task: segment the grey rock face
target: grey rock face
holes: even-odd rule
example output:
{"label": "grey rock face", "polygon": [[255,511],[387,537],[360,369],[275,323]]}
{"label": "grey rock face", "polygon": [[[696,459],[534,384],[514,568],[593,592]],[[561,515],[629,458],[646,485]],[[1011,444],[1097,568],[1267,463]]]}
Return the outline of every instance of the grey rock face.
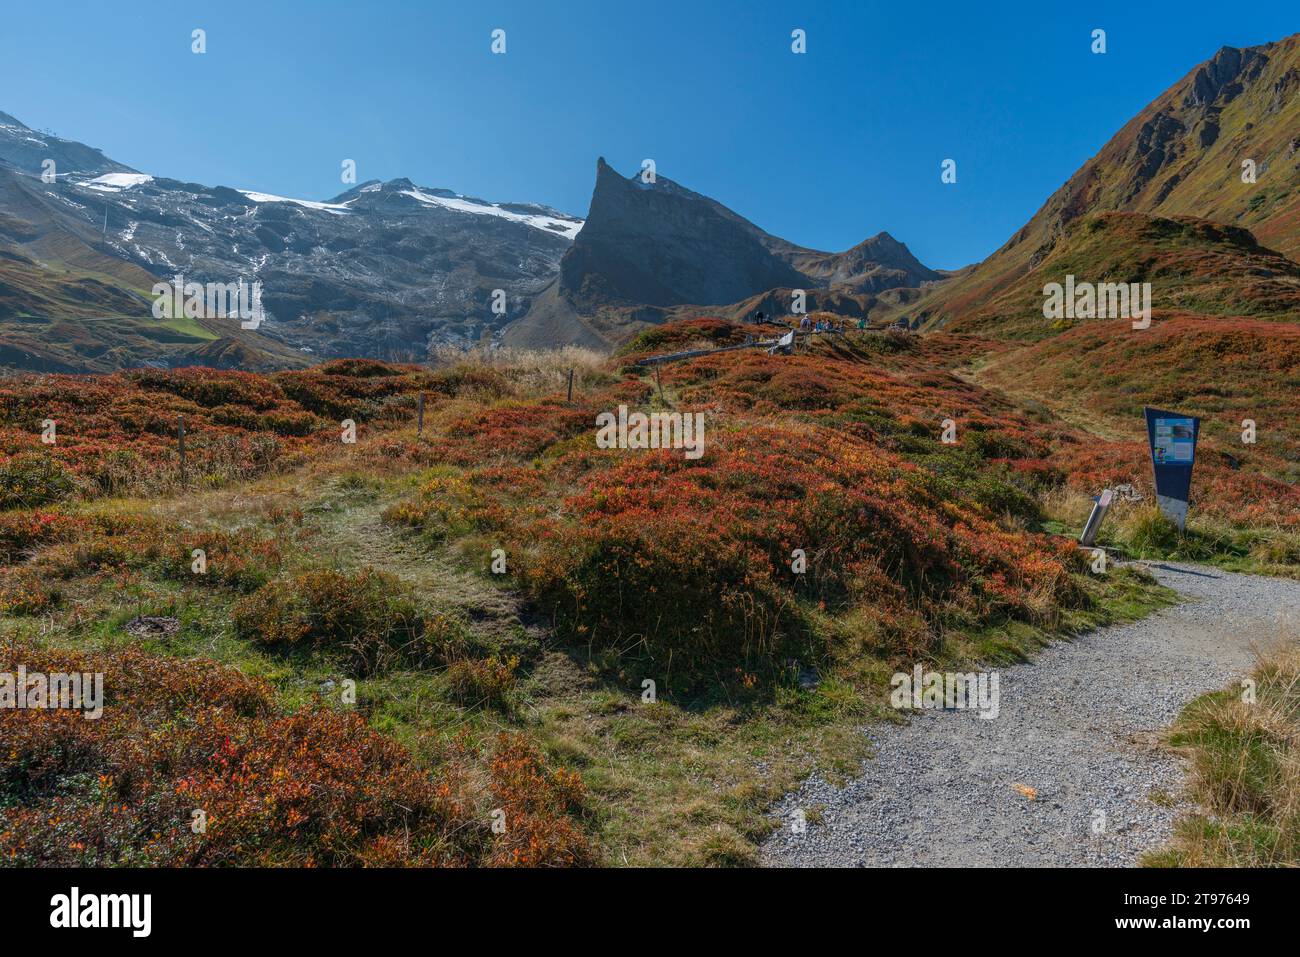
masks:
{"label": "grey rock face", "polygon": [[586,224],[562,259],[558,281],[509,332],[507,340],[532,345],[559,338],[578,342],[615,341],[621,334],[664,315],[661,310],[683,305],[720,308],[778,289],[831,290],[847,295],[865,295],[892,288],[911,287],[942,277],[919,262],[904,245],[883,232],[843,253],[827,253],[801,247],[768,233],[726,207],[659,174],[622,177],[602,159],[598,160],[596,183]]}

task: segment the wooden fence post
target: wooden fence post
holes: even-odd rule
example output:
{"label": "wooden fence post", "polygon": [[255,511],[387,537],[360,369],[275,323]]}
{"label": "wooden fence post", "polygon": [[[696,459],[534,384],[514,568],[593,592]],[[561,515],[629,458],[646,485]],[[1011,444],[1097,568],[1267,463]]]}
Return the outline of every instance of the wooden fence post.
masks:
{"label": "wooden fence post", "polygon": [[571,405],[573,397],[573,392],[574,370],[571,368],[568,375],[568,386],[567,403]]}
{"label": "wooden fence post", "polygon": [[418,400],[417,407],[418,411],[417,432],[417,439],[422,436],[424,416],[425,396],[424,392],[418,393]]}

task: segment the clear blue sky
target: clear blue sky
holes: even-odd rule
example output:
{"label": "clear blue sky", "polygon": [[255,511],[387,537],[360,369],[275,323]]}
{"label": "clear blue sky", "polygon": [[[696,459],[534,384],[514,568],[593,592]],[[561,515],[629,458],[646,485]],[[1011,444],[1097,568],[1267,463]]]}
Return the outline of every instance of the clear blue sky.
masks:
{"label": "clear blue sky", "polygon": [[[629,175],[649,156],[663,174],[728,205],[769,231],[811,247],[837,251],[886,229],[933,267],[957,267],[994,250],[1134,113],[1222,45],[1254,45],[1300,31],[1300,2],[1155,2],[987,3],[741,0],[635,3],[588,0],[455,3],[407,0],[224,0],[202,3],[179,0],[64,0],[56,5],[9,2],[0,16],[0,108],[31,125],[99,147],[118,161],[157,175],[313,199],[337,195],[341,160],[356,159],[359,180],[399,177],[496,200],[536,201],[585,215],[598,154]],[[940,162],[958,160],[958,184],[940,184]],[[489,33],[506,29],[507,54],[492,56]],[[1108,53],[1089,51],[1092,29],[1107,30]],[[808,53],[790,52],[792,29],[807,30]],[[189,52],[194,28],[207,30],[207,54]]]}

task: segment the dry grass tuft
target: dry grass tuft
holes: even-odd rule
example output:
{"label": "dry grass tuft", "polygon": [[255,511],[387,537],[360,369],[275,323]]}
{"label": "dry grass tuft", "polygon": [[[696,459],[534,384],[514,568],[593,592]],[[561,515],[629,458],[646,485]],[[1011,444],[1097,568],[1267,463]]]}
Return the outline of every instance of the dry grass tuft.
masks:
{"label": "dry grass tuft", "polygon": [[1173,846],[1150,857],[1147,863],[1159,866],[1204,867],[1300,866],[1300,645],[1293,639],[1262,656],[1249,681],[1254,683],[1204,696],[1187,707],[1172,731],[1171,743],[1188,749],[1192,762],[1191,795],[1201,806],[1199,811],[1179,822]]}

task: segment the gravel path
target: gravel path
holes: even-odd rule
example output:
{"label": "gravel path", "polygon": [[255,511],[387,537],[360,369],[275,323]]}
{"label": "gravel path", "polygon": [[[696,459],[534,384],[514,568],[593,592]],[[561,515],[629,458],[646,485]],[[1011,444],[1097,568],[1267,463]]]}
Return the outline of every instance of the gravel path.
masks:
{"label": "gravel path", "polygon": [[[1159,735],[1190,699],[1247,674],[1254,661],[1254,649],[1300,633],[1300,582],[1234,574],[1200,566],[1157,564],[1149,567],[1159,581],[1183,594],[1183,602],[1136,623],[1106,628],[1042,650],[1033,663],[1000,669],[1000,714],[983,720],[972,710],[916,711],[908,724],[867,727],[877,755],[863,764],[863,774],[840,790],[814,776],[775,809],[783,825],[763,844],[762,861],[771,866],[1130,866],[1141,852],[1165,842],[1179,810],[1160,796],[1181,793],[1185,768],[1176,756],[1158,746]],[[808,823],[804,834],[795,833],[791,823],[795,810],[804,808]],[[1105,826],[1092,833],[1103,811]],[[1032,801],[1021,788],[1035,789]]]}

